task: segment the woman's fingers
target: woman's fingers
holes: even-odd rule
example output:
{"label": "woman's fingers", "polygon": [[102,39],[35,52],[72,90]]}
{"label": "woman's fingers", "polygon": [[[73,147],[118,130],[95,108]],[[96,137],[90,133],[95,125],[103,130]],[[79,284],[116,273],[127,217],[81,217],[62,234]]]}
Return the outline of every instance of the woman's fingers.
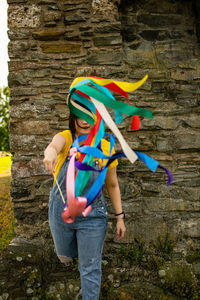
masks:
{"label": "woman's fingers", "polygon": [[51,174],[55,171],[55,167],[56,163],[55,161],[51,161],[51,160],[44,159],[43,162],[45,166],[45,169],[51,173]]}
{"label": "woman's fingers", "polygon": [[118,219],[116,226],[116,239],[119,240],[123,238],[125,234],[126,229],[125,226],[123,219],[119,220]]}
{"label": "woman's fingers", "polygon": [[57,162],[57,153],[55,148],[51,146],[48,146],[45,151],[44,154],[44,158],[43,162],[45,166],[45,169],[51,173],[52,174],[54,173],[56,164]]}

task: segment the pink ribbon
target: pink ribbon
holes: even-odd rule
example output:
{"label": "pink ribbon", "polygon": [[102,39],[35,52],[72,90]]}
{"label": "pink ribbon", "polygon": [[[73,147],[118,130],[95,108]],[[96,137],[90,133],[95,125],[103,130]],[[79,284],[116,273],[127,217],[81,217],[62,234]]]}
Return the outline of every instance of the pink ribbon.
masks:
{"label": "pink ribbon", "polygon": [[66,181],[67,201],[67,206],[63,211],[62,216],[63,220],[67,223],[73,223],[77,215],[81,214],[85,217],[88,215],[92,208],[90,204],[87,208],[86,206],[87,204],[87,198],[83,197],[75,197],[75,189],[74,185],[75,181],[75,160],[77,152],[77,150],[75,147],[70,149],[70,156],[72,156],[70,160],[67,172]]}

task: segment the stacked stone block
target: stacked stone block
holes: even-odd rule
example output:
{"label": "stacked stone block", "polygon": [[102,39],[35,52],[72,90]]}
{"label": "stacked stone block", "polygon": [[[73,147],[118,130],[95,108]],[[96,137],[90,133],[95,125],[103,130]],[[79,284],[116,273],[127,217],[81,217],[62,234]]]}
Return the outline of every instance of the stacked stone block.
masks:
{"label": "stacked stone block", "polygon": [[[52,182],[42,166],[43,150],[56,132],[67,128],[69,112],[65,103],[69,86],[74,77],[84,75],[94,75],[122,80],[136,81],[148,73],[149,79],[145,85],[130,95],[131,104],[152,109],[154,116],[153,120],[142,119],[142,127],[140,131],[132,133],[129,129],[130,119],[126,119],[126,125],[120,129],[133,149],[150,153],[173,172],[174,182],[171,188],[166,188],[166,179],[162,171],[152,175],[140,162],[133,165],[128,164],[119,171],[122,189],[131,176],[132,191],[127,200],[126,191],[122,192],[123,205],[129,212],[128,217],[133,218],[134,224],[130,224],[130,238],[138,234],[137,228],[143,227],[145,232],[148,224],[160,224],[160,228],[172,230],[176,235],[178,227],[181,234],[188,232],[190,225],[187,208],[195,220],[198,215],[197,193],[198,185],[198,150],[200,145],[198,116],[199,82],[199,47],[195,30],[196,20],[192,4],[187,2],[182,5],[177,1],[170,3],[166,1],[159,4],[155,1],[141,3],[137,2],[122,1],[117,12],[117,6],[110,13],[94,12],[94,1],[13,1],[9,0],[8,20],[10,41],[9,46],[9,85],[11,89],[11,150],[13,154],[13,172],[12,193],[16,218],[24,224],[34,221],[44,221],[47,216],[48,189]],[[184,227],[178,225],[181,212],[187,219]],[[172,216],[177,220],[176,225],[170,226]],[[199,224],[197,220],[194,225],[196,233]],[[153,230],[152,233],[155,238],[159,233]],[[190,189],[191,200],[186,196]],[[142,222],[145,217],[148,221]]]}

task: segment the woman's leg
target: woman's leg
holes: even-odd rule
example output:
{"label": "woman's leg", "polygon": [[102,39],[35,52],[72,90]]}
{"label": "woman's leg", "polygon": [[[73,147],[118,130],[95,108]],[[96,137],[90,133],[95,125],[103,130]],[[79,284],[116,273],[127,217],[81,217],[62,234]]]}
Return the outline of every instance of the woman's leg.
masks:
{"label": "woman's leg", "polygon": [[78,224],[77,229],[78,256],[79,258],[79,268],[81,280],[82,296],[82,300],[98,300],[101,286],[101,265],[103,245],[106,233],[107,223],[107,218],[87,218]]}
{"label": "woman's leg", "polygon": [[73,258],[77,257],[78,252],[77,249],[76,231],[74,228],[74,224],[69,224],[64,222],[62,218],[63,205],[62,201],[61,201],[55,197],[53,193],[51,193],[51,197],[49,203],[49,222],[50,228],[54,243],[56,253],[61,262],[65,264],[67,266],[72,263]]}

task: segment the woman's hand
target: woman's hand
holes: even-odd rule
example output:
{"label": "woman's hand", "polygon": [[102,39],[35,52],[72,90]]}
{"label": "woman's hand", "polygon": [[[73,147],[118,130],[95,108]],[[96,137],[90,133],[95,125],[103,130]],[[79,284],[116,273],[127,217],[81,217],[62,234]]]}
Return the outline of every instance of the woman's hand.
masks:
{"label": "woman's hand", "polygon": [[66,141],[64,137],[60,134],[56,134],[53,138],[52,141],[47,147],[44,152],[44,158],[43,162],[45,166],[45,169],[51,173],[52,175],[55,171],[55,167],[57,162],[57,156],[62,150],[65,145]]}
{"label": "woman's hand", "polygon": [[125,229],[124,219],[120,218],[120,220],[118,217],[116,225],[116,239],[119,240],[123,238],[125,234],[126,228]]}
{"label": "woman's hand", "polygon": [[45,169],[48,171],[52,174],[55,172],[55,168],[57,161],[57,154],[56,150],[52,147],[48,147],[45,151],[45,156],[43,162],[45,166]]}

